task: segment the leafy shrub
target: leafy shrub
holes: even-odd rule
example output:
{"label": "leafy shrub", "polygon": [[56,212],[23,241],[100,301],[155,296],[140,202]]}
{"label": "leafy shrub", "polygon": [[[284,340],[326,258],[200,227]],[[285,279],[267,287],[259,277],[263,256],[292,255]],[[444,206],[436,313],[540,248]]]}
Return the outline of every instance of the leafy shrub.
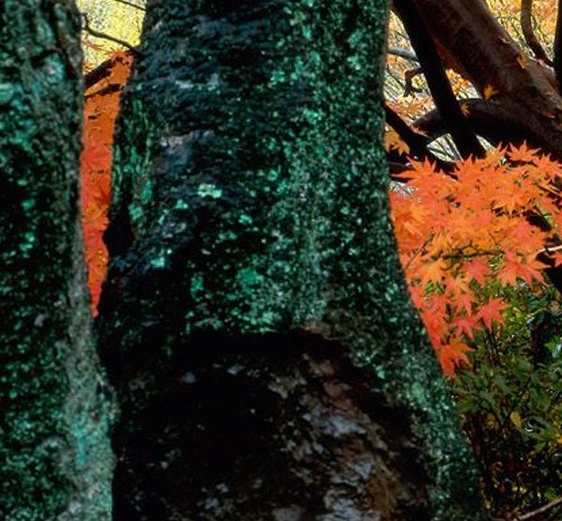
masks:
{"label": "leafy shrub", "polygon": [[[480,467],[483,491],[493,516],[509,519],[512,514],[535,510],[562,493],[562,311],[557,293],[543,278],[544,263],[561,264],[559,231],[562,226],[561,198],[559,189],[561,166],[538,152],[525,147],[495,150],[484,159],[459,162],[452,176],[439,172],[429,163],[413,163],[413,171],[404,173],[407,182],[395,186],[391,194],[392,212],[401,258],[414,302],[419,311],[457,401],[462,423]],[[559,515],[553,507],[548,514]]]}

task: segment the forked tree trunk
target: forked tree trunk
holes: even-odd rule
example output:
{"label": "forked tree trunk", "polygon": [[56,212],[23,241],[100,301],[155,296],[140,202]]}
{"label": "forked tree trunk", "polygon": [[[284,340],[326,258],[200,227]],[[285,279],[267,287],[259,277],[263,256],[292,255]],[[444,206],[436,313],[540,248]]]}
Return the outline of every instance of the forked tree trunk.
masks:
{"label": "forked tree trunk", "polygon": [[108,439],[110,403],[106,394],[90,330],[90,317],[85,292],[83,253],[78,214],[78,175],[82,102],[79,21],[70,1],[6,0],[0,3],[0,256],[0,398],[2,418],[0,422],[0,518],[12,521],[108,521],[111,510],[110,486],[113,462]]}
{"label": "forked tree trunk", "polygon": [[382,145],[382,62],[388,6],[384,0],[281,1],[267,0],[261,2],[149,0],[141,53],[123,104],[114,175],[114,197],[107,239],[111,256],[109,275],[102,294],[99,323],[100,348],[118,394],[122,414],[113,438],[118,464],[114,490],[116,520],[386,520],[482,520],[473,461],[457,428],[455,414],[430,346],[408,298],[388,217],[387,172]]}

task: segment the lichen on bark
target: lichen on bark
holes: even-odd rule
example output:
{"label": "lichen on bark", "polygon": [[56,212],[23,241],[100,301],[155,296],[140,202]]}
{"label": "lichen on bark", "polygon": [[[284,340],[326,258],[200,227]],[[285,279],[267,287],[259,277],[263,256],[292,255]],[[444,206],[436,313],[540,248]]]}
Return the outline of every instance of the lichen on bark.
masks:
{"label": "lichen on bark", "polygon": [[[299,332],[317,335],[354,353],[356,364],[370,367],[373,385],[381,389],[390,405],[408,410],[413,428],[422,440],[430,491],[432,520],[477,520],[481,514],[470,455],[457,428],[454,411],[428,342],[408,298],[388,217],[388,180],[382,144],[382,62],[388,6],[383,0],[285,1],[241,2],[237,1],[148,1],[141,55],[125,98],[117,142],[111,222],[107,237],[112,262],[100,307],[101,350],[119,393],[123,417],[117,429],[117,444],[126,455],[129,442],[140,433],[152,403],[160,403],[159,387],[188,354],[192,336],[217,334],[259,336]],[[126,456],[121,473],[127,473]]]}
{"label": "lichen on bark", "polygon": [[109,422],[109,405],[103,392],[104,383],[91,333],[91,324],[85,290],[83,254],[78,212],[78,174],[82,104],[81,57],[77,14],[70,1],[6,0],[0,4],[0,201],[0,266],[0,400],[2,407],[0,446],[0,518],[18,521],[72,520],[89,521],[108,521],[111,508],[110,486],[112,461],[108,438]]}

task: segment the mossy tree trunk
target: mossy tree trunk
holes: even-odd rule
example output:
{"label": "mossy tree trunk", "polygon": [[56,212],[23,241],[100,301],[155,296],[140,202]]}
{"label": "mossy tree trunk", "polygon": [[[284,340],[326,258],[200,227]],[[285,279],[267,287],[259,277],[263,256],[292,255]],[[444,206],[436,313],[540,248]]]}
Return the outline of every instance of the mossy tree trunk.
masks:
{"label": "mossy tree trunk", "polygon": [[100,350],[118,394],[121,413],[113,438],[118,464],[114,488],[115,519],[288,520],[482,520],[474,466],[457,427],[455,414],[430,346],[408,298],[388,217],[388,179],[382,145],[382,61],[388,6],[385,0],[265,0],[261,2],[148,0],[142,50],[123,105],[113,181],[114,197],[107,239],[112,259],[99,310]]}
{"label": "mossy tree trunk", "polygon": [[107,396],[102,395],[103,383],[92,337],[85,289],[83,255],[78,214],[78,174],[82,102],[79,21],[71,2],[50,0],[6,0],[0,3],[0,267],[0,398],[2,419],[0,425],[0,518],[12,521],[34,521],[57,520],[101,521],[110,519],[112,460],[108,436],[109,422]]}

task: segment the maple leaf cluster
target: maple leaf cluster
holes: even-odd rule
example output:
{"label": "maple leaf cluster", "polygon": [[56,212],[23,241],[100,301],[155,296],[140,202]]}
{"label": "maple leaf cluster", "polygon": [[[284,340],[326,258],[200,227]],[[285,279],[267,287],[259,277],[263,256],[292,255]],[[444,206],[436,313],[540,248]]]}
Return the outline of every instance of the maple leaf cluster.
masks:
{"label": "maple leaf cluster", "polygon": [[131,71],[132,59],[130,54],[119,52],[111,56],[107,74],[101,81],[97,82],[85,92],[86,100],[83,122],[81,166],[81,190],[82,224],[84,234],[86,263],[88,268],[88,286],[91,296],[93,313],[95,313],[107,264],[107,251],[102,239],[103,233],[107,225],[107,212],[110,201],[110,176],[112,157],[112,148],[115,122],[119,111],[119,97]]}
{"label": "maple leaf cluster", "polygon": [[544,284],[541,270],[546,267],[537,257],[562,264],[560,231],[562,227],[562,201],[559,187],[562,174],[562,165],[524,144],[520,148],[496,149],[483,159],[474,159],[458,162],[452,175],[440,172],[429,162],[412,162],[413,171],[407,172],[408,181],[390,193],[393,223],[412,299],[421,316],[445,373],[452,376],[457,366],[469,363],[467,353],[476,332],[490,330],[501,325],[507,304],[502,297],[501,287],[516,287],[523,285],[537,288]]}

